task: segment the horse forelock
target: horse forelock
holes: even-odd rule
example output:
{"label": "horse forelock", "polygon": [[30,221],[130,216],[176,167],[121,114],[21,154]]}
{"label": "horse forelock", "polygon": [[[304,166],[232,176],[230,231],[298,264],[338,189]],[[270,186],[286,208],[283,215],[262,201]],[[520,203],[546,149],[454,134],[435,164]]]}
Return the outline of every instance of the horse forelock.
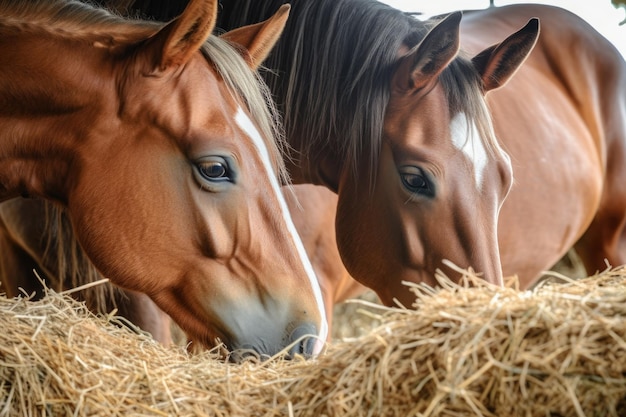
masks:
{"label": "horse forelock", "polygon": [[[368,158],[367,166],[376,166],[381,145],[384,120],[390,95],[390,83],[397,60],[397,52],[419,25],[416,20],[397,10],[377,2],[344,0],[337,3],[326,1],[319,8],[317,3],[308,2],[301,19],[309,20],[308,24],[299,28],[304,40],[291,69],[285,103],[286,111],[285,122],[287,133],[292,137],[309,139],[299,149],[304,155],[314,155],[314,151],[321,147],[332,150],[357,175],[362,158]],[[314,45],[327,53],[315,54],[305,51],[313,49]],[[371,170],[369,181],[374,181]],[[297,111],[304,107],[308,111]]]}
{"label": "horse forelock", "polygon": [[494,157],[500,154],[501,148],[494,132],[491,115],[486,103],[482,89],[482,82],[479,75],[471,61],[466,58],[461,54],[449,64],[439,77],[439,81],[447,97],[450,115],[454,116],[459,113],[463,113],[468,120],[468,129],[475,127],[489,156]]}

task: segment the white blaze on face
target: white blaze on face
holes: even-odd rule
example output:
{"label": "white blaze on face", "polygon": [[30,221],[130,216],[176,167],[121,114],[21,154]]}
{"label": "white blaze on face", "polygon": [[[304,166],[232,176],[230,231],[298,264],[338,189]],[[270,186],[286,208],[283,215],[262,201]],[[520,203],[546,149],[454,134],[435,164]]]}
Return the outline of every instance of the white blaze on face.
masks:
{"label": "white blaze on face", "polygon": [[457,113],[451,121],[450,126],[452,141],[455,147],[463,152],[472,164],[474,169],[475,182],[478,189],[481,188],[484,172],[487,162],[487,153],[482,140],[475,125],[468,126],[468,121],[465,113]]}
{"label": "white blaze on face", "polygon": [[243,110],[239,108],[235,117],[235,120],[238,125],[252,140],[258,150],[264,165],[277,199],[279,203],[282,216],[292,237],[305,270],[312,286],[322,321],[319,334],[319,339],[316,344],[316,354],[320,352],[328,334],[328,325],[320,286],[303,244],[296,229],[288,209],[286,202],[282,193],[275,173],[273,169],[267,148],[260,134],[252,122]]}

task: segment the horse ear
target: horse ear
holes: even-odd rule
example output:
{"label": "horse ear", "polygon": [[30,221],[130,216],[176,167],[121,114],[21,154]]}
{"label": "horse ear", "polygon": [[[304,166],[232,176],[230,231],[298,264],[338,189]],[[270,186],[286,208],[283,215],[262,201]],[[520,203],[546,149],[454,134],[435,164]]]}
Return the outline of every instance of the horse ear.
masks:
{"label": "horse ear", "polygon": [[[427,85],[439,75],[456,56],[460,47],[459,34],[462,12],[454,12],[443,19],[434,27],[430,31],[420,43],[409,51],[405,56],[401,58],[399,73],[404,75],[405,79],[401,79],[399,87],[406,90],[414,90],[419,89]],[[405,78],[408,74],[408,80]]]}
{"label": "horse ear", "polygon": [[256,69],[267,57],[282,33],[288,18],[290,9],[290,4],[283,4],[273,16],[267,20],[263,22],[238,28],[230,31],[220,37],[243,47],[248,51],[244,55],[252,69]]}
{"label": "horse ear", "polygon": [[168,68],[185,64],[194,53],[198,51],[214,29],[216,23],[218,0],[191,0],[181,15],[174,19],[155,34],[149,41],[147,48],[153,53],[154,59],[153,63],[158,70],[164,70]]}
{"label": "horse ear", "polygon": [[525,60],[535,46],[539,33],[539,19],[533,18],[520,30],[509,37],[499,44],[493,45],[481,52],[472,59],[472,62],[479,73],[483,83],[483,90],[485,93],[491,90],[501,87],[510,79]]}

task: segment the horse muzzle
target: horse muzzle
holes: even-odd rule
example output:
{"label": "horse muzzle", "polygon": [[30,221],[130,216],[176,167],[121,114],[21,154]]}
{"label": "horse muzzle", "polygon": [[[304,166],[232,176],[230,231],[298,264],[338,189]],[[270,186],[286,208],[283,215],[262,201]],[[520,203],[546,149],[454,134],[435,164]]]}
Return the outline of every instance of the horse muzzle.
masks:
{"label": "horse muzzle", "polygon": [[271,331],[261,332],[246,341],[235,341],[227,344],[228,348],[231,352],[229,356],[230,361],[239,362],[245,359],[254,358],[265,360],[275,356],[280,355],[288,359],[292,359],[298,356],[302,356],[306,358],[310,358],[320,353],[324,345],[324,341],[320,340],[318,327],[311,323],[304,323],[296,326],[290,333],[286,334],[282,337],[277,338],[273,336]]}

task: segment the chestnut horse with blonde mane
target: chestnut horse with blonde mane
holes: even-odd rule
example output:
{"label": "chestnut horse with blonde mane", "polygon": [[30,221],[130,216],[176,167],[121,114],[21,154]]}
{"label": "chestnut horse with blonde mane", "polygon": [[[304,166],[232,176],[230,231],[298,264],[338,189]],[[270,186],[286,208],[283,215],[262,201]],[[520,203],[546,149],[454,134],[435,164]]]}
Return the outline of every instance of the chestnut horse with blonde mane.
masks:
{"label": "chestnut horse with blonde mane", "polygon": [[[220,38],[211,35],[217,14],[217,0],[193,0],[180,17],[167,24],[125,19],[72,0],[34,2],[0,1],[0,200],[6,201],[24,196],[47,199],[64,208],[81,249],[101,274],[122,288],[146,294],[197,342],[212,347],[218,339],[232,349],[248,349],[262,355],[272,355],[290,346],[289,353],[316,354],[328,331],[319,288],[278,186],[286,178],[279,148],[280,138],[265,90],[252,71],[265,57],[284,27],[288,12],[287,5],[263,23],[229,32]],[[24,231],[31,227],[27,221],[17,223],[4,216],[1,225],[3,290],[13,297],[20,288],[36,291],[35,276],[27,271],[38,263],[28,247],[41,247],[40,242],[24,239]],[[231,38],[243,44],[233,45]]]}

